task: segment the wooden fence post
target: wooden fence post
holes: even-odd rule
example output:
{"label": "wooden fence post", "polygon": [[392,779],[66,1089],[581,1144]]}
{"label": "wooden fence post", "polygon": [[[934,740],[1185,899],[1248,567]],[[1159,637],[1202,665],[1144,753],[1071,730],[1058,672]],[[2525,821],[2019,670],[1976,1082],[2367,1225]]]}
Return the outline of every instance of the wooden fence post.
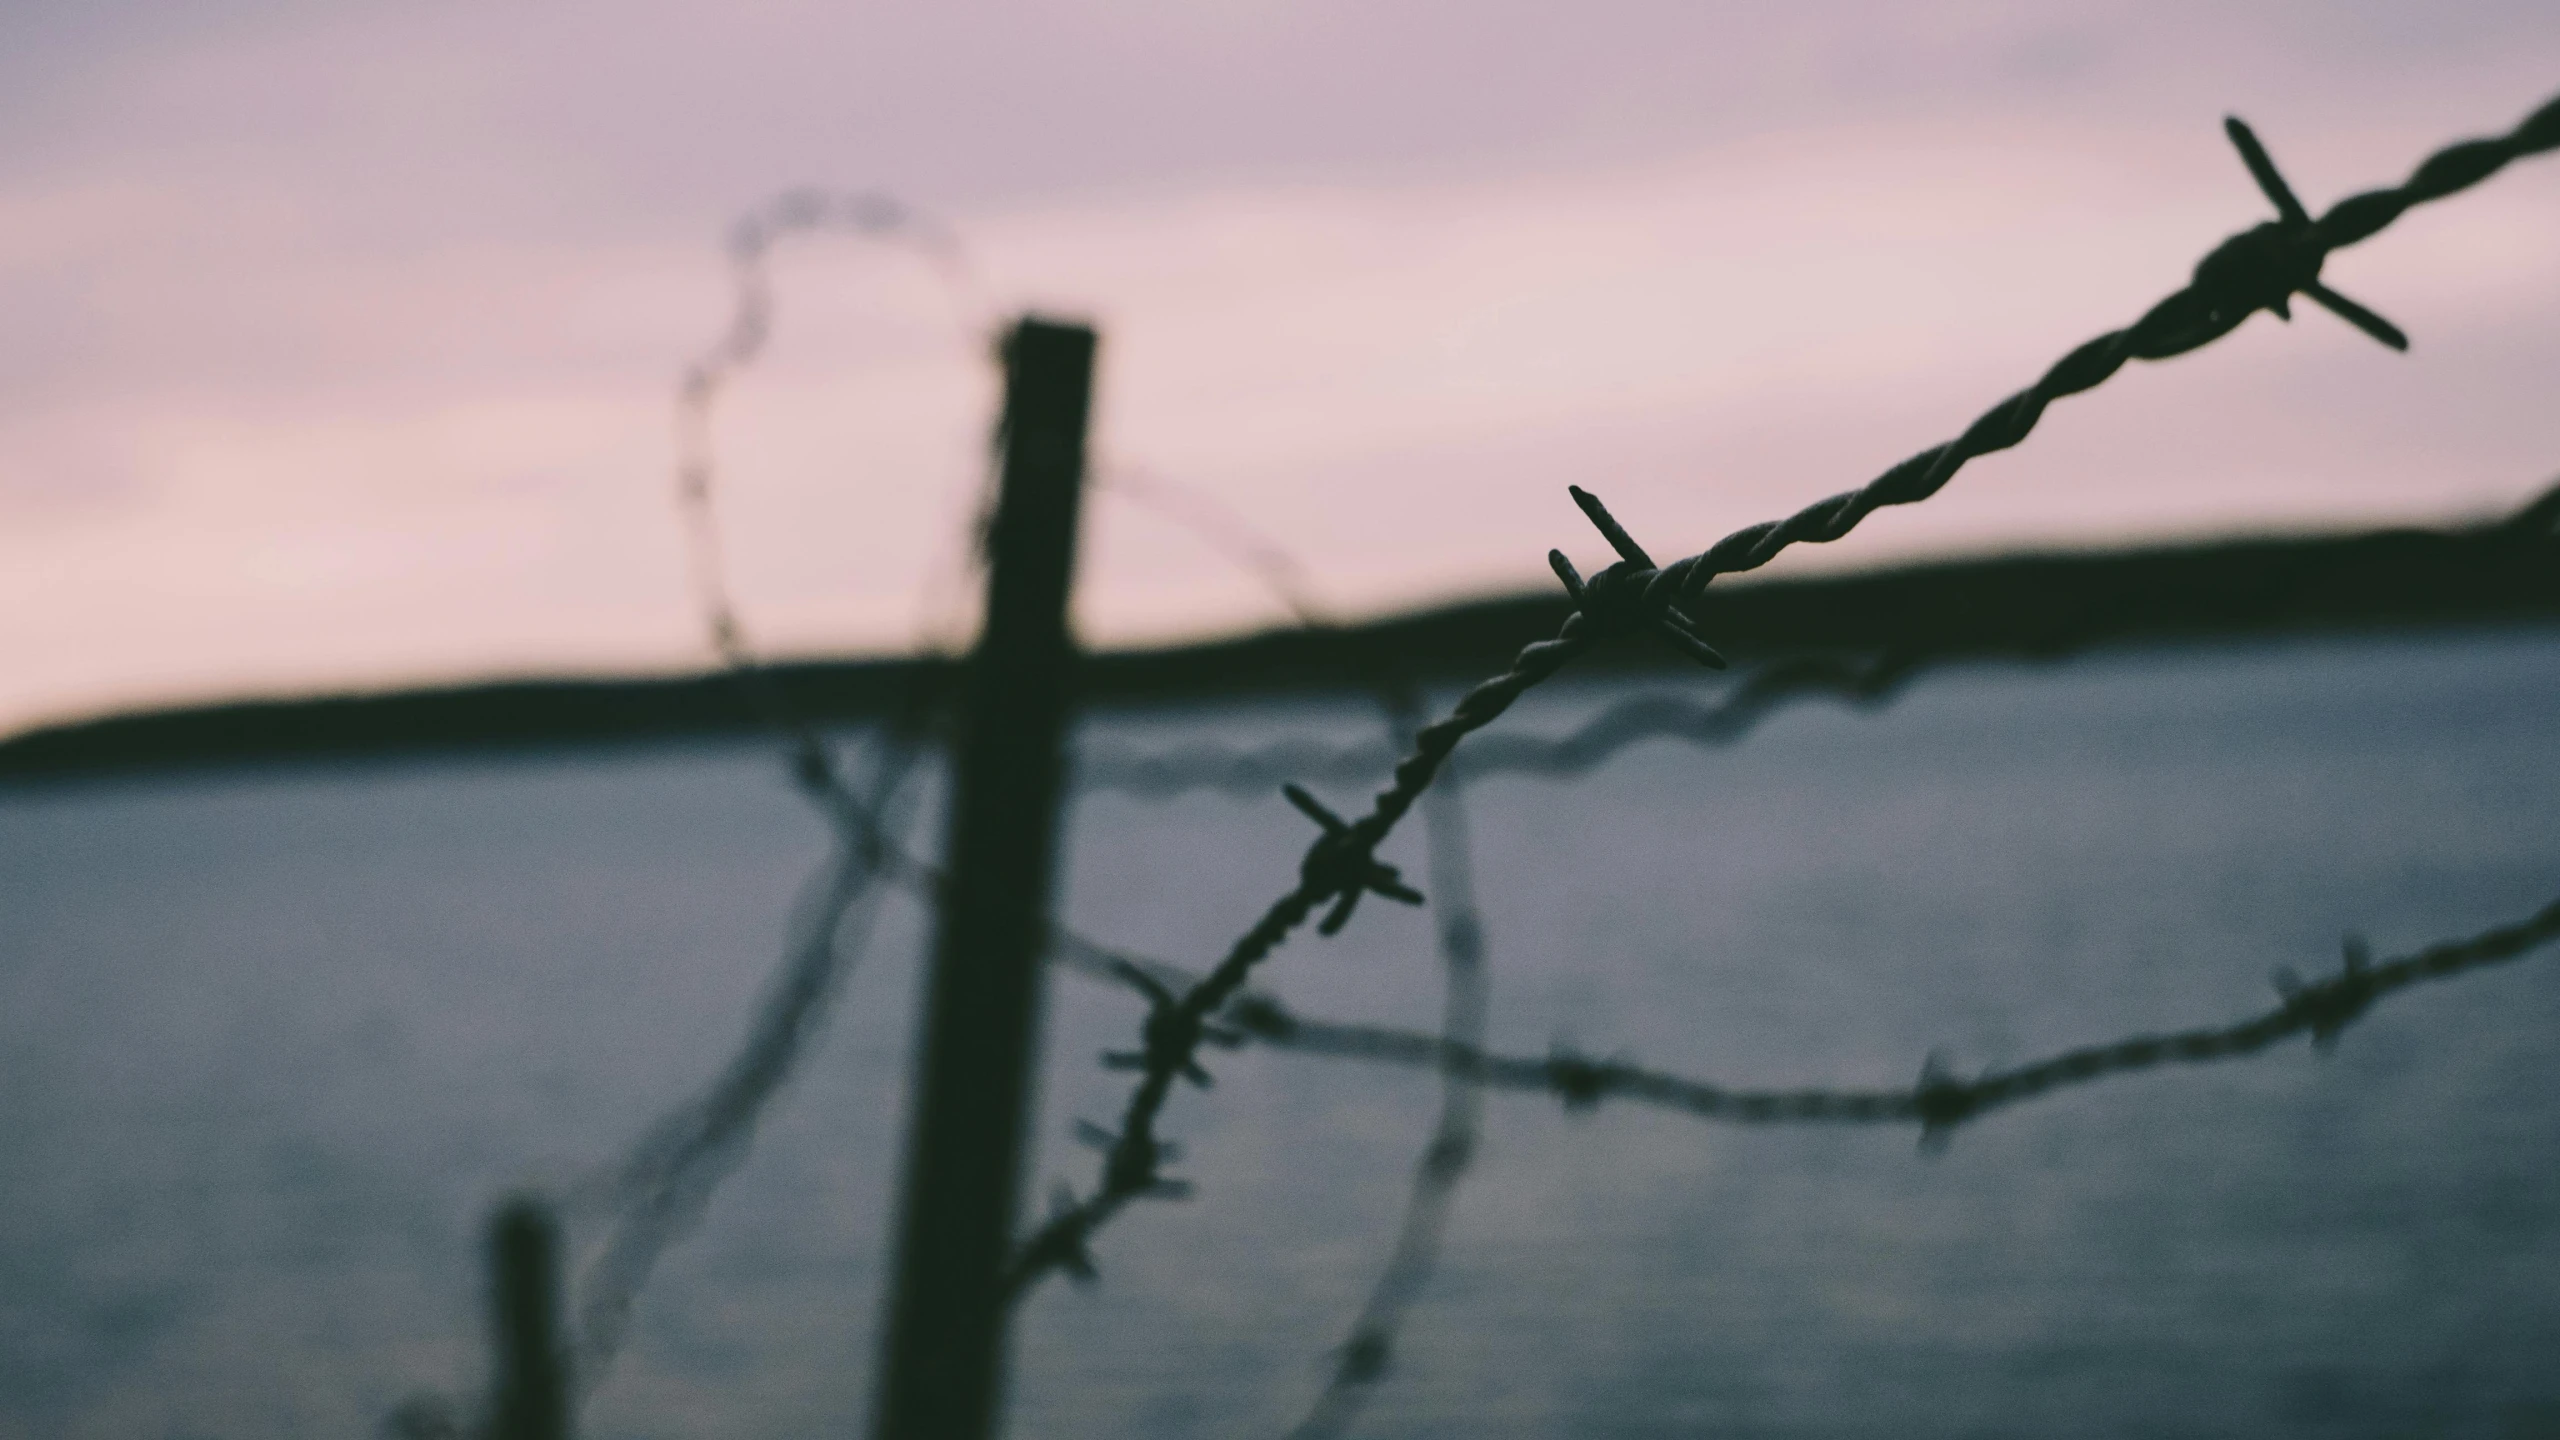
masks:
{"label": "wooden fence post", "polygon": [[1001,1277],[1013,1235],[1035,1061],[1065,727],[1075,655],[1066,620],[1079,513],[1096,335],[1086,327],[1025,317],[1006,337],[1000,492],[987,541],[989,576],[984,630],[968,665],[951,777],[945,885],[920,1037],[897,1260],[874,1431],[879,1440],[977,1440],[992,1433],[999,1411],[1006,1313]]}
{"label": "wooden fence post", "polygon": [[547,1205],[526,1196],[502,1203],[491,1219],[488,1242],[491,1282],[493,1369],[489,1422],[490,1440],[565,1440],[569,1433],[567,1354],[559,1333],[559,1237],[557,1223]]}

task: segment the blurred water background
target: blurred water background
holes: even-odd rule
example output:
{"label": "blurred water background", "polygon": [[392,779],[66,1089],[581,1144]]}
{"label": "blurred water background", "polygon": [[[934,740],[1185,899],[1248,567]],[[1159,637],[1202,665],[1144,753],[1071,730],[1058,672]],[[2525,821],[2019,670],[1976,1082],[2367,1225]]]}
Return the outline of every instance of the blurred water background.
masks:
{"label": "blurred water background", "polygon": [[[9,791],[0,813],[0,1434],[107,1437],[363,1436],[420,1388],[468,1394],[481,1374],[480,1221],[500,1193],[584,1176],[715,1070],[739,1035],[779,950],[792,893],[827,839],[766,746],[727,743],[498,759],[274,769]],[[1617,1104],[1576,1116],[1537,1096],[1496,1097],[1448,1246],[1361,1430],[1376,1435],[2535,1435],[2560,1429],[2560,959],[2547,955],[2394,998],[2320,1058],[2298,1042],[2255,1061],[2120,1080],[1993,1116],[1925,1158],[1906,1129],[1737,1129]],[[2560,636],[2546,631],[2138,652],[2051,668],[1992,665],[1934,673],[1883,714],[1799,706],[1727,751],[1647,744],[1574,785],[1501,777],[1470,786],[1500,1048],[1576,1047],[1730,1083],[1901,1085],[1935,1046],[1966,1070],[2130,1031],[2214,1022],[2265,1006],[2272,966],[2327,970],[2352,929],[2385,955],[2522,916],[2560,892]],[[1043,1436],[1272,1435],[1311,1399],[1383,1255],[1437,1100],[1430,1075],[1247,1050],[1169,1112],[1196,1200],[1138,1207],[1101,1240],[1098,1288],[1046,1287],[1018,1325],[1013,1433]],[[892,901],[824,1037],[704,1222],[642,1297],[630,1346],[584,1420],[589,1437],[850,1435],[866,1421],[923,917]],[[1277,797],[1077,800],[1062,883],[1068,920],[1101,938],[1200,967],[1292,879],[1306,825]],[[1426,916],[1371,904],[1339,939],[1292,941],[1264,976],[1302,1014],[1432,1027],[1440,984]],[[1070,1120],[1112,1120],[1126,1083],[1094,1062],[1132,1033],[1129,995],[1056,979],[1037,1180],[1092,1178]],[[1086,730],[1121,744],[1378,731],[1363,703],[1313,700],[1096,716]],[[1625,692],[1619,681],[1550,686],[1504,724],[1552,731]],[[1421,873],[1418,830],[1387,853]]]}

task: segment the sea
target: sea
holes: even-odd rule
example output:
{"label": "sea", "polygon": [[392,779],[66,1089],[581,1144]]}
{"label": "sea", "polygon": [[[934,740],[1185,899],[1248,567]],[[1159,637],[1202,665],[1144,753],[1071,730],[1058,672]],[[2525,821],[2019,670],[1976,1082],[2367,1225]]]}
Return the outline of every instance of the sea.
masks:
{"label": "sea", "polygon": [[[749,739],[491,756],[302,764],[22,786],[0,793],[0,1436],[173,1440],[381,1436],[395,1414],[471,1413],[489,1374],[484,1226],[507,1195],[560,1198],[575,1257],[603,1222],[577,1208],[653,1123],[720,1073],[774,982],[798,890],[830,844],[771,743]],[[1737,1125],[1620,1100],[1574,1108],[1539,1092],[1492,1094],[1441,1248],[1349,1433],[1417,1437],[2560,1436],[2560,948],[2389,996],[2324,1052],[2296,1039],[2251,1058],[2105,1079],[1985,1116],[1926,1148],[1908,1125]],[[2202,645],[1928,671],[1886,706],[1794,703],[1733,745],[1650,740],[1571,780],[1493,773],[1464,784],[1497,1051],[1539,1057],[1561,1048],[1738,1087],[1907,1087],[1930,1058],[1961,1075],[2108,1038],[2234,1020],[2275,1003],[2274,971],[2334,972],[2352,935],[2382,958],[2523,918],[2560,896],[2560,630],[2527,629]],[[1431,1072],[1252,1046],[1208,1054],[1214,1087],[1183,1087],[1163,1117],[1191,1197],[1136,1203],[1096,1238],[1094,1283],[1041,1285],[1017,1313],[1005,1413],[1017,1437],[1280,1436],[1320,1393],[1387,1255],[1441,1099]],[[590,1381],[577,1430],[589,1439],[860,1435],[870,1422],[929,911],[902,890],[884,897],[824,1020],[735,1165],[639,1293],[620,1357]],[[1274,790],[1151,797],[1084,788],[1064,819],[1057,913],[1096,940],[1200,970],[1292,883],[1311,825]],[[1293,937],[1256,978],[1301,1015],[1428,1031],[1442,1008],[1432,915],[1372,899],[1337,937]],[[1099,1063],[1143,1018],[1132,992],[1057,973],[1049,984],[1025,1223],[1099,1165],[1076,1123],[1114,1124],[1130,1077]],[[1113,749],[1379,739],[1375,705],[1338,695],[1091,714],[1077,743]],[[1653,675],[1558,681],[1499,726],[1553,734],[1635,692],[1716,686]],[[933,854],[939,800],[925,775],[913,845]],[[1426,877],[1418,823],[1382,857]]]}

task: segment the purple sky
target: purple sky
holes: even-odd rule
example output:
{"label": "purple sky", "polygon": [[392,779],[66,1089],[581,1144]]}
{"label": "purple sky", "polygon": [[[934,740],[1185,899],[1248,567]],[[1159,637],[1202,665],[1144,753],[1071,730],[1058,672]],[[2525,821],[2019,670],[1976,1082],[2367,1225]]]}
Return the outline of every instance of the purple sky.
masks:
{"label": "purple sky", "polygon": [[[2217,128],[2226,110],[2253,120],[2311,205],[2397,177],[2437,143],[2508,126],[2560,87],[2560,5],[2525,3],[1758,5],[1101,0],[1080,5],[16,3],[0,13],[0,727],[138,701],[545,670],[678,666],[703,659],[669,500],[671,383],[725,321],[727,221],[788,184],[884,188],[949,220],[973,252],[985,304],[1088,314],[1105,329],[1101,457],[1217,496],[1296,553],[1323,595],[1351,614],[1542,579],[1549,545],[1600,558],[1563,486],[1595,488],[1661,553],[1866,480],[2176,285],[2202,250],[2265,212]],[[2311,310],[2061,406],[2023,450],[1977,465],[1942,498],[1788,565],[1841,565],[1950,550],[2491,511],[2560,474],[2560,162],[2529,163],[2332,261],[2332,281],[2413,332],[2403,358]],[[733,561],[752,626],[780,650],[904,647],[979,469],[992,378],[929,268],[891,249],[819,239],[785,249],[776,342],[719,414]],[[1107,644],[1270,620],[1270,599],[1195,537],[1109,495],[1097,498],[1079,599],[1085,635]]]}

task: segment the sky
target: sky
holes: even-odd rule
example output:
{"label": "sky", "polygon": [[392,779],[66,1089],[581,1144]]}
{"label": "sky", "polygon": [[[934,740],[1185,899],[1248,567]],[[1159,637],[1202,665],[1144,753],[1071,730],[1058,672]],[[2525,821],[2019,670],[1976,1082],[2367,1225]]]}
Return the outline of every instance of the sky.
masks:
{"label": "sky", "polygon": [[[1150,643],[1282,621],[1269,592],[1200,535],[1128,496],[1138,480],[1235,514],[1295,558],[1312,592],[1345,617],[1544,582],[1547,547],[1604,560],[1564,486],[1593,488],[1657,554],[1681,553],[1844,488],[1956,430],[2074,344],[2138,316],[2221,237],[2268,217],[2219,124],[2245,115],[2312,208],[2404,174],[2441,143],[2507,128],[2560,88],[2560,5],[2516,3],[1825,3],[1094,0],[1081,4],[557,3],[15,0],[0,24],[0,731],[124,706],[541,673],[673,670],[708,661],[672,500],[675,381],[728,322],[727,228],[773,192],[807,185],[893,194],[960,238],[966,283],[901,247],[819,234],[777,249],[772,343],[715,414],[727,554],[750,631],[780,654],[901,651],[949,611],[995,394],[989,327],[1022,309],[1091,320],[1103,333],[1095,466],[1076,612],[1088,644]],[[2526,163],[2331,260],[2326,278],[2415,337],[2403,357],[2309,307],[2058,406],[2021,450],[1976,463],[1940,498],[1779,562],[1795,571],[1990,550],[2492,514],[2560,475],[2560,160]]]}

